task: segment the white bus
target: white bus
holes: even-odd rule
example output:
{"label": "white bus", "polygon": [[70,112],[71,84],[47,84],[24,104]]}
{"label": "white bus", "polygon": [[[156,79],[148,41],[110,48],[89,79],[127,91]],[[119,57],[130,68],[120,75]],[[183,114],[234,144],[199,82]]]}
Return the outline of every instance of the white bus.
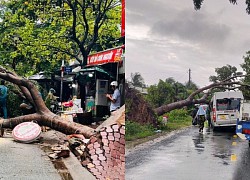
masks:
{"label": "white bus", "polygon": [[210,102],[211,118],[211,126],[214,130],[219,127],[234,126],[236,126],[237,120],[238,114],[239,116],[240,106],[240,102],[243,98],[243,95],[241,91],[230,91],[226,92],[215,92]]}

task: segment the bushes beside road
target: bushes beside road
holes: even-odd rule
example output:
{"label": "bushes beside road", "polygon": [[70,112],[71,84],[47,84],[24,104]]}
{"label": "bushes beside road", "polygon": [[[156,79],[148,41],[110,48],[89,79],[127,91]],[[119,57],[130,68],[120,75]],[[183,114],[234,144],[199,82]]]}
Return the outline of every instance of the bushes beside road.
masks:
{"label": "bushes beside road", "polygon": [[135,140],[141,138],[143,138],[154,135],[155,134],[160,131],[156,131],[159,130],[160,130],[164,132],[169,132],[185,127],[190,126],[191,124],[192,119],[187,110],[183,109],[178,109],[171,111],[171,112],[164,115],[164,116],[168,116],[168,120],[167,123],[162,122],[163,116],[158,117],[158,123],[159,121],[158,129],[154,128],[153,127],[153,126],[149,124],[141,125],[135,122],[130,121],[126,121],[126,132],[125,136],[127,141],[130,141]]}

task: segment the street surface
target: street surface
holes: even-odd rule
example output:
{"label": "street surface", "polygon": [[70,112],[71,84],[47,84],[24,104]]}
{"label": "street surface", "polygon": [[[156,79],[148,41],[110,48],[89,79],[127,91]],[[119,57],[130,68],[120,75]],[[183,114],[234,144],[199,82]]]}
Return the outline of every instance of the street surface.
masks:
{"label": "street surface", "polygon": [[244,141],[235,135],[234,130],[227,130],[216,132],[211,131],[205,127],[203,134],[198,132],[198,127],[192,127],[166,138],[159,142],[149,145],[144,145],[144,147],[133,150],[126,155],[126,180],[150,180],[154,179],[159,180],[212,180],[210,179],[219,180],[245,180],[250,179],[250,149],[248,146],[248,141]]}
{"label": "street surface", "polygon": [[25,144],[14,142],[12,136],[7,134],[4,138],[0,138],[0,180],[56,180],[60,180],[62,179],[45,153],[37,146],[33,144]]}

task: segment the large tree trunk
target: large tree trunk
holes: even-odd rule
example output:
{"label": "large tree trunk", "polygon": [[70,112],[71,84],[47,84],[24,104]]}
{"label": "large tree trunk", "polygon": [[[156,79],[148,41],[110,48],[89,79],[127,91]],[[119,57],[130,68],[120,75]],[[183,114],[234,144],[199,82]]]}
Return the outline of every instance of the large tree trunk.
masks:
{"label": "large tree trunk", "polygon": [[[208,102],[207,98],[212,89],[217,88],[222,88],[220,87],[228,88],[225,86],[232,85],[241,85],[248,86],[240,83],[241,82],[236,81],[232,81],[232,79],[239,77],[241,76],[235,76],[237,77],[233,77],[220,82],[213,83],[207,86],[201,88],[193,92],[187,99],[164,105],[160,107],[154,109],[155,113],[159,116],[171,111],[171,110],[178,109],[182,108],[182,107],[194,104],[202,103],[206,103]],[[204,93],[203,97],[199,99],[195,99],[195,96],[200,93],[206,91],[206,90],[208,91]]]}
{"label": "large tree trunk", "polygon": [[13,128],[17,125],[23,122],[31,121],[35,121],[40,125],[47,126],[51,128],[61,132],[65,134],[75,134],[73,133],[83,134],[84,136],[89,138],[91,136],[95,134],[95,130],[91,128],[80,124],[68,121],[65,120],[59,116],[51,112],[46,106],[42,98],[39,94],[39,92],[35,86],[32,82],[24,78],[22,78],[18,76],[13,72],[8,71],[4,68],[0,66],[0,78],[10,82],[17,85],[20,89],[26,99],[34,106],[36,113],[31,114],[17,117],[13,118],[5,119],[0,120],[0,127],[5,128]]}

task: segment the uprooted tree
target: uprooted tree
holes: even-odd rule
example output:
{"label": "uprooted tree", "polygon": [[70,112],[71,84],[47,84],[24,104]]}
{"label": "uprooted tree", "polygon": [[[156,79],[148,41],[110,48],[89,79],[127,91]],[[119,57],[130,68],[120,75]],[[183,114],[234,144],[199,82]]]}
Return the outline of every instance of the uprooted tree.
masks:
{"label": "uprooted tree", "polygon": [[[153,115],[155,114],[159,116],[171,111],[171,110],[183,108],[185,106],[187,106],[200,103],[207,103],[208,101],[209,94],[211,94],[212,90],[217,89],[229,89],[227,90],[241,89],[244,85],[244,87],[248,87],[248,85],[242,83],[238,78],[243,77],[243,75],[236,75],[223,80],[214,82],[207,86],[205,86],[194,91],[185,99],[171,103],[165,104],[159,107],[155,108],[154,109],[147,104],[143,99],[138,91],[134,90],[126,85],[126,119],[138,122],[144,124],[146,121],[146,123],[155,124],[156,122],[156,117]],[[199,94],[203,94],[201,98],[197,98]],[[128,111],[127,107],[129,107]]]}
{"label": "uprooted tree", "polygon": [[76,133],[81,134],[88,138],[95,134],[94,129],[90,128],[91,127],[86,126],[76,123],[63,120],[61,117],[51,112],[46,106],[36,87],[32,82],[27,79],[18,76],[16,73],[9,71],[2,67],[0,67],[0,79],[3,79],[16,85],[20,88],[20,90],[25,98],[32,104],[35,110],[35,113],[7,119],[1,119],[0,122],[0,127],[3,128],[13,128],[17,125],[23,122],[32,121],[36,121],[39,125],[43,126],[47,126],[51,128],[61,132],[65,134],[72,134]]}
{"label": "uprooted tree", "polygon": [[[243,83],[240,81],[236,79],[243,76],[241,75],[236,75],[236,76],[228,78],[224,80],[217,82],[215,82],[207,86],[205,86],[196,90],[187,97],[186,99],[172,103],[164,105],[160,107],[154,109],[157,115],[162,115],[172,110],[182,108],[182,107],[198,103],[206,103],[207,101],[208,96],[213,89],[217,88],[221,88],[231,90],[239,88],[242,86],[249,86]],[[198,99],[195,98],[196,94],[197,95],[201,93],[204,93],[202,97]]]}

